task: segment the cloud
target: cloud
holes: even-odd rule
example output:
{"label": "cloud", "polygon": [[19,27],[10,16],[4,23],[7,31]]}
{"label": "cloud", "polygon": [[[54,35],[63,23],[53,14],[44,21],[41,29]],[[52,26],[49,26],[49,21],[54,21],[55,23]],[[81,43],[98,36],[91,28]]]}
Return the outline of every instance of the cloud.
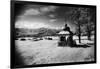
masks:
{"label": "cloud", "polygon": [[40,15],[41,13],[38,9],[34,9],[33,8],[26,10],[24,13],[24,15]]}
{"label": "cloud", "polygon": [[[56,8],[59,8],[56,6],[46,6],[42,5],[44,6],[36,5],[26,5],[25,8],[25,10],[23,10],[21,15],[17,16],[20,17],[30,16],[34,15],[32,16],[42,15],[45,16],[43,15],[47,15],[47,13],[52,12],[56,10]],[[50,15],[50,17],[54,17],[54,15]]]}
{"label": "cloud", "polygon": [[44,6],[46,7],[41,7],[40,10],[41,12],[48,13],[46,12],[56,11],[54,10],[58,7],[54,6]]}
{"label": "cloud", "polygon": [[54,18],[56,16],[52,14],[51,14],[47,16],[50,16],[48,17]]}
{"label": "cloud", "polygon": [[33,29],[42,28],[43,27],[48,28],[48,25],[41,22],[35,22],[23,21],[18,21],[15,23],[15,27],[18,28],[24,28]]}
{"label": "cloud", "polygon": [[[53,10],[54,11],[57,10],[55,9],[59,7],[55,6],[47,6],[43,5],[43,6],[38,5],[40,6],[36,5],[38,6],[34,5],[36,6],[32,5],[30,6],[28,5],[24,7],[26,8],[23,10],[22,9],[22,14],[18,15],[16,19],[17,20],[36,20],[34,19],[38,20],[39,19],[40,20],[45,19],[43,20],[48,20],[50,18],[48,17],[54,18],[56,16],[53,14],[51,14]],[[54,22],[56,20],[51,20],[49,21]],[[48,13],[49,13],[49,14],[48,15]]]}
{"label": "cloud", "polygon": [[[46,6],[38,7],[38,6],[37,4],[37,8],[33,8],[35,7],[31,8],[33,7],[27,9],[24,11],[24,15],[42,15],[52,11],[56,11],[54,10],[58,7],[54,6]],[[52,17],[53,17],[53,15],[49,15]]]}
{"label": "cloud", "polygon": [[54,22],[58,20],[55,19],[51,19],[50,22]]}

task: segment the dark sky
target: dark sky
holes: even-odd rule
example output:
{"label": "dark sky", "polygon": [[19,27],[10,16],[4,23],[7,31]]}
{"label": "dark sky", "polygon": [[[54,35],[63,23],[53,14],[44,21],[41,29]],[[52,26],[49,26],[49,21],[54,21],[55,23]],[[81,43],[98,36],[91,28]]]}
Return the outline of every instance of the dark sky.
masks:
{"label": "dark sky", "polygon": [[47,5],[32,4],[16,3],[18,4],[15,4],[14,8],[15,12],[14,10],[15,16],[15,21],[16,19],[15,23],[15,27],[18,28],[25,28],[34,29],[44,27],[49,28],[60,29],[64,27],[65,21],[65,16],[66,18],[66,23],[70,26],[73,31],[75,27],[74,26],[69,20],[68,15],[71,11],[72,7],[62,6]]}

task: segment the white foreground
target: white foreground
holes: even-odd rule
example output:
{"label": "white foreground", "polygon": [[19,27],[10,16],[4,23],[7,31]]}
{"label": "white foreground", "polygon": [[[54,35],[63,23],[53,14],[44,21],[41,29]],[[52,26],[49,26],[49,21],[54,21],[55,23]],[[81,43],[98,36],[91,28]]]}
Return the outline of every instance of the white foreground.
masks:
{"label": "white foreground", "polygon": [[[77,62],[93,61],[94,59],[94,45],[90,45],[92,46],[86,48],[80,47],[69,47],[71,46],[63,47],[58,47],[58,40],[43,40],[37,41],[27,40],[23,41],[19,40],[16,40],[16,48],[17,50],[21,55],[24,60],[24,63],[27,65],[42,64],[57,63]],[[85,40],[82,42],[86,41],[84,42],[89,42]],[[77,41],[76,41],[77,43],[79,42]]]}

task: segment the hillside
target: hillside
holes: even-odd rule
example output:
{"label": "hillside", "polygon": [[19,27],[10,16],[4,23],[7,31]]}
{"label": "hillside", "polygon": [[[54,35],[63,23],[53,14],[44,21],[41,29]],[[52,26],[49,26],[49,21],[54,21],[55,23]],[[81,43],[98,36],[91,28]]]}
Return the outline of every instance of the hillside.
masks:
{"label": "hillside", "polygon": [[41,36],[52,35],[50,36],[55,35],[62,29],[57,29],[59,30],[55,29],[44,28],[32,29],[28,29],[20,28],[16,28],[17,37],[18,36],[33,36],[38,35],[36,36]]}

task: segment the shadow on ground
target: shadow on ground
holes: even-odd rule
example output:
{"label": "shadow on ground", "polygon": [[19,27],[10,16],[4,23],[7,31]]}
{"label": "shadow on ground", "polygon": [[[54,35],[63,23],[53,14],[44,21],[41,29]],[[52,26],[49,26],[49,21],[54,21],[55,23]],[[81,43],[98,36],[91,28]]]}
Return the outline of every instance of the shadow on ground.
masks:
{"label": "shadow on ground", "polygon": [[22,57],[21,57],[19,52],[15,50],[14,61],[14,67],[19,67],[24,65],[24,62]]}
{"label": "shadow on ground", "polygon": [[70,47],[79,48],[85,48],[92,47],[90,45],[86,45],[86,44],[81,45],[77,44],[79,45],[74,45]]}

